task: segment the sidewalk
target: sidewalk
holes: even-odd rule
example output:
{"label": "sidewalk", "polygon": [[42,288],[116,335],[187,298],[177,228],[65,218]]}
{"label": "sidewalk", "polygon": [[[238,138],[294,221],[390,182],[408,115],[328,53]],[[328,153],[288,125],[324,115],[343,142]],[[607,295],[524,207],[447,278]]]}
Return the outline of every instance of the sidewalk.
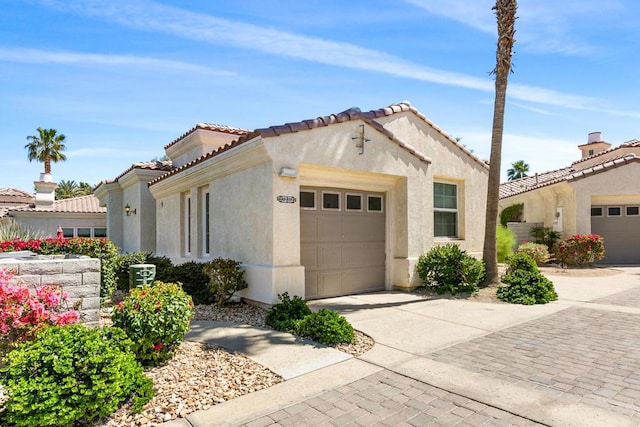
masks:
{"label": "sidewalk", "polygon": [[318,347],[288,335],[258,328],[238,327],[208,329],[207,323],[195,326],[188,339],[208,340],[243,353],[287,378],[283,383],[224,403],[164,425],[168,426],[367,425],[426,425],[479,424],[617,426],[640,424],[638,400],[640,394],[640,340],[636,326],[640,320],[640,268],[623,268],[611,275],[580,277],[555,272],[551,277],[561,298],[558,302],[539,306],[522,306],[442,299],[426,300],[414,295],[392,292],[368,294],[314,301],[310,306],[337,309],[358,329],[373,337],[377,343],[372,350],[355,359],[331,349]]}

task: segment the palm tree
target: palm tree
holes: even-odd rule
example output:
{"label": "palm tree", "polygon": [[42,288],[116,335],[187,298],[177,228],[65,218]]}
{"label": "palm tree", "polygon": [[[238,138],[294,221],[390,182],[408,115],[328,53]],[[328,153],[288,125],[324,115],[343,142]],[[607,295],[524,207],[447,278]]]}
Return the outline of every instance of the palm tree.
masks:
{"label": "palm tree", "polygon": [[61,180],[58,184],[55,190],[55,198],[58,200],[64,199],[71,198],[78,196],[79,187],[77,183],[73,180]]}
{"label": "palm tree", "polygon": [[504,126],[504,119],[505,101],[509,74],[512,72],[511,63],[514,41],[517,0],[497,0],[493,9],[496,13],[498,38],[496,56],[496,67],[492,72],[495,76],[495,95],[490,158],[490,167],[488,181],[483,258],[486,268],[485,285],[499,283],[497,259],[496,231],[497,227],[500,178],[502,141]]}
{"label": "palm tree", "polygon": [[28,155],[29,161],[37,160],[44,163],[44,174],[51,174],[51,161],[55,163],[66,160],[66,156],[62,153],[66,148],[63,142],[66,137],[62,134],[57,134],[57,130],[53,129],[44,129],[38,126],[37,130],[40,135],[28,136],[26,139],[32,141],[24,146],[28,151]]}
{"label": "palm tree", "polygon": [[526,172],[529,172],[529,165],[522,160],[512,163],[512,167],[507,170],[507,177],[508,181],[510,181],[528,176]]}
{"label": "palm tree", "polygon": [[93,187],[89,184],[86,182],[82,182],[82,181],[79,183],[78,194],[76,195],[81,196],[92,195],[93,193]]}

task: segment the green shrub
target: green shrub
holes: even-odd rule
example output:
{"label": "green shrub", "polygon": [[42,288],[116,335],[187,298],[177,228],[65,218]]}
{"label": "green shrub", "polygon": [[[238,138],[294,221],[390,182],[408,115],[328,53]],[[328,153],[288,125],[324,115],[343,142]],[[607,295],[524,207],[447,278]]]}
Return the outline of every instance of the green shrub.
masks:
{"label": "green shrub", "polygon": [[484,276],[485,270],[483,262],[470,256],[464,251],[454,244],[449,244],[435,247],[425,254],[422,254],[419,258],[417,266],[417,271],[425,286],[434,288],[439,293],[449,292],[453,294],[460,292],[468,292],[472,293],[478,291],[478,285]]}
{"label": "green shrub", "polygon": [[498,288],[496,294],[498,298],[507,302],[529,305],[536,304],[544,304],[551,301],[557,300],[558,296],[554,289],[553,283],[545,277],[538,271],[515,270],[505,274],[502,278],[502,282],[508,286],[502,286]]}
{"label": "green shrub", "polygon": [[81,325],[53,326],[42,331],[34,341],[24,343],[12,351],[6,356],[1,378],[9,397],[4,411],[0,415],[5,422],[18,426],[69,426],[110,415],[124,402],[131,399],[134,412],[139,412],[154,394],[152,381],[144,375],[143,369],[130,351],[131,343],[122,330],[115,328],[87,328]]}
{"label": "green shrub", "polygon": [[5,217],[0,219],[0,241],[10,241],[15,239],[24,240],[41,239],[45,237],[45,233],[41,230],[35,228],[21,223],[10,217]]}
{"label": "green shrub", "polygon": [[555,247],[555,258],[562,264],[581,267],[589,265],[604,258],[605,251],[603,238],[598,235],[578,235],[569,236],[564,240],[558,241]]}
{"label": "green shrub", "polygon": [[506,227],[508,222],[521,222],[523,218],[524,206],[523,202],[518,204],[511,205],[503,209],[500,213],[500,224]]}
{"label": "green shrub", "polygon": [[[170,258],[163,256],[158,256],[151,254],[147,254],[147,259],[146,257],[145,263],[150,264],[154,264],[156,267],[156,280],[164,282],[177,282],[181,280],[175,280],[172,275],[174,271],[174,266]],[[183,289],[188,293],[185,288],[185,286],[183,283]]]}
{"label": "green shrub", "polygon": [[308,307],[306,301],[302,300],[299,296],[289,297],[288,292],[278,295],[280,303],[275,304],[268,309],[266,314],[265,323],[270,327],[279,331],[296,333],[296,322],[313,313]]}
{"label": "green shrub", "polygon": [[183,290],[192,297],[194,304],[210,304],[215,302],[215,294],[211,292],[208,285],[210,278],[204,271],[205,264],[193,261],[188,262],[171,267],[171,272],[169,273],[170,281],[182,284]]}
{"label": "green shrub", "polygon": [[116,261],[117,270],[116,271],[117,289],[125,292],[129,290],[129,279],[130,275],[129,266],[137,264],[145,264],[149,254],[145,252],[136,252],[133,253],[118,255]]}
{"label": "green shrub", "polygon": [[191,297],[185,293],[180,285],[175,283],[166,283],[157,281],[152,285],[146,285],[132,289],[130,293],[113,311],[112,319],[114,326],[122,328],[132,341],[132,349],[139,361],[146,365],[156,365],[169,359],[183,340],[193,313],[193,305]]}
{"label": "green shrub", "polygon": [[516,253],[507,259],[507,273],[512,272],[517,270],[521,270],[531,272],[539,272],[538,266],[534,260],[528,254],[524,253]]}
{"label": "green shrub", "polygon": [[244,278],[244,271],[241,266],[241,262],[231,259],[221,258],[217,258],[204,264],[204,272],[210,279],[208,287],[211,292],[215,295],[215,300],[217,305],[222,306],[238,291],[247,288],[247,284]]}
{"label": "green shrub", "polygon": [[538,265],[547,263],[549,261],[550,257],[547,246],[544,244],[539,243],[525,242],[518,247],[517,252],[520,253],[524,253],[530,256]]}
{"label": "green shrub", "polygon": [[511,230],[504,226],[498,226],[496,235],[497,243],[497,256],[498,262],[505,262],[506,259],[513,254],[513,248],[516,242],[516,238],[514,234]]}
{"label": "green shrub", "polygon": [[560,232],[555,231],[550,227],[534,227],[530,230],[530,234],[534,239],[534,243],[544,244],[549,252],[552,252],[557,241],[560,240],[561,236]]}
{"label": "green shrub", "polygon": [[297,322],[296,327],[296,333],[299,335],[327,345],[333,345],[341,343],[348,343],[354,341],[354,333],[352,325],[342,316],[333,310],[321,309],[318,312],[309,314]]}

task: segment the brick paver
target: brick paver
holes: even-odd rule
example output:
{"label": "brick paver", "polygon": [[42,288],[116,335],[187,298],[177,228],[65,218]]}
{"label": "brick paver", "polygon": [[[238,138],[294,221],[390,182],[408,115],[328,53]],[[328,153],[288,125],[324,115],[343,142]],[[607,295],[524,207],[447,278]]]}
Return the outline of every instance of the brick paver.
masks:
{"label": "brick paver", "polygon": [[572,307],[563,311],[435,352],[428,356],[435,360],[455,365],[574,400],[605,408],[640,419],[640,336],[639,332],[640,315],[578,307]]}
{"label": "brick paver", "polygon": [[624,306],[640,308],[640,288],[635,288],[630,290],[621,292],[602,298],[598,299],[592,302],[603,304],[607,304]]}
{"label": "brick paver", "polygon": [[[373,425],[386,426],[501,426],[537,426],[542,425],[458,395],[453,394],[418,381],[387,370],[384,370],[350,384],[328,392],[252,421],[243,426],[369,426]],[[321,412],[325,417],[318,417]]]}

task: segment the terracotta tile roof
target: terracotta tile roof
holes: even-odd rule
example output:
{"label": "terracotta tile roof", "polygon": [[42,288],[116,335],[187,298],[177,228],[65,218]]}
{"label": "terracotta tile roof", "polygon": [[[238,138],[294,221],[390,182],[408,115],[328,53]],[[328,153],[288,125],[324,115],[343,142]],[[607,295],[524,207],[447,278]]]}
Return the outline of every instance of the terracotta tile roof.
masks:
{"label": "terracotta tile roof", "polygon": [[604,162],[611,160],[615,160],[617,158],[624,156],[618,155],[615,152],[621,149],[626,148],[640,147],[640,140],[635,139],[624,142],[618,146],[599,152],[595,154],[576,161],[571,164],[577,169],[580,169],[580,164],[590,161],[597,158],[606,158],[601,161]]}
{"label": "terracotta tile roof", "polygon": [[70,213],[106,213],[106,207],[100,207],[98,198],[93,195],[86,195],[88,196],[83,196],[59,200],[54,201],[52,207],[46,209],[40,208],[36,209],[34,204],[27,205],[19,208],[13,208],[9,210],[9,213],[14,212],[47,212]]}
{"label": "terracotta tile roof", "polygon": [[13,197],[33,198],[34,194],[14,188],[6,187],[2,188],[0,188],[0,196]]}
{"label": "terracotta tile roof", "polygon": [[[309,130],[355,120],[362,120],[386,136],[392,141],[425,163],[430,163],[431,159],[406,142],[397,138],[387,129],[374,119],[403,112],[410,112],[414,114],[459,148],[483,167],[488,168],[488,164],[476,157],[468,150],[430,121],[406,100],[380,109],[362,112],[357,108],[351,108],[339,113],[321,117],[264,128],[260,128],[242,135],[239,139],[212,152],[204,155],[149,182],[150,186],[186,169],[194,166],[208,159],[216,156],[228,150],[257,137],[266,138],[275,137],[285,134]],[[184,134],[180,139],[197,128],[197,127]],[[177,140],[168,145],[175,144]]]}
{"label": "terracotta tile roof", "polygon": [[158,161],[154,160],[154,161],[143,162],[139,162],[134,164],[130,167],[120,174],[115,178],[101,181],[94,189],[102,185],[117,182],[125,175],[131,171],[135,169],[160,170],[158,171],[170,171],[174,169],[172,165],[171,160],[162,161]]}
{"label": "terracotta tile roof", "polygon": [[222,125],[205,123],[198,123],[198,124],[168,144],[164,148],[165,150],[178,142],[184,138],[191,133],[192,133],[199,129],[214,131],[235,135],[241,136],[250,133],[249,130]]}
{"label": "terracotta tile roof", "polygon": [[500,185],[500,199],[506,198],[564,181],[572,181],[576,180],[599,173],[633,162],[640,162],[640,156],[632,153],[628,153],[616,157],[604,156],[600,162],[588,168],[577,170],[572,166],[545,173],[510,181]]}

